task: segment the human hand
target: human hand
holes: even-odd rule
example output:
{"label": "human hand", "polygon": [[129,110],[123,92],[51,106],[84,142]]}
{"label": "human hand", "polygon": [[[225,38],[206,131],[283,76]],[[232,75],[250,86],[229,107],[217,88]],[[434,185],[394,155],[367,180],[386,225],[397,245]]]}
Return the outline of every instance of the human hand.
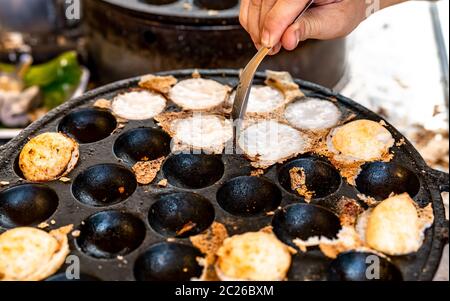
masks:
{"label": "human hand", "polygon": [[287,50],[292,50],[296,48],[300,42],[309,39],[332,39],[345,36],[351,32],[374,11],[406,0],[380,0],[376,8],[377,0],[372,1],[358,0],[316,0],[313,7],[308,10],[298,22],[292,24],[302,10],[308,2],[308,0],[241,0],[240,21],[243,27],[250,33],[251,37],[257,48],[262,46],[273,47],[272,54],[278,53],[282,46]]}

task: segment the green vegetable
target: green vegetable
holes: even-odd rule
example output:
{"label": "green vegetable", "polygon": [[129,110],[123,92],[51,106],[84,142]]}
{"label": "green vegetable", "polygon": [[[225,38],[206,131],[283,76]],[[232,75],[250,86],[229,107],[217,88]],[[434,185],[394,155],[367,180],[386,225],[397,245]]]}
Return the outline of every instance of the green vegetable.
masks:
{"label": "green vegetable", "polygon": [[[62,54],[56,58],[44,64],[32,66],[28,72],[24,75],[24,82],[26,87],[35,86],[39,86],[42,92],[44,101],[44,107],[50,110],[66,101],[74,91],[80,82],[82,71],[81,67],[78,62],[76,52],[71,51]],[[7,72],[13,72],[15,68],[14,66],[4,64],[0,64],[0,71]]]}

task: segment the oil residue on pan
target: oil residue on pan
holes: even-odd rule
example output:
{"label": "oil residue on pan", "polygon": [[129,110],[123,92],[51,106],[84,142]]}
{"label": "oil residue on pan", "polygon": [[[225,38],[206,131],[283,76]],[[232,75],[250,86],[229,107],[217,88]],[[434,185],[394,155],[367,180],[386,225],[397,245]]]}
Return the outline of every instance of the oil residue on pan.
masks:
{"label": "oil residue on pan", "polygon": [[[63,105],[32,125],[0,150],[0,233],[18,226],[35,226],[46,222],[51,229],[73,223],[76,231],[69,235],[71,254],[80,257],[82,280],[188,280],[200,277],[207,257],[204,250],[193,245],[190,238],[200,234],[208,235],[217,223],[224,224],[229,236],[263,230],[275,234],[279,240],[296,249],[286,280],[365,280],[366,259],[369,255],[378,258],[381,267],[379,280],[431,280],[438,266],[447,230],[440,192],[448,189],[448,175],[433,170],[427,167],[417,151],[391,125],[385,125],[396,141],[405,141],[394,146],[391,150],[394,155],[389,162],[374,162],[363,165],[352,186],[326,158],[310,153],[295,156],[283,163],[274,165],[265,170],[255,169],[243,155],[225,154],[170,154],[170,137],[153,119],[127,121],[117,118],[107,110],[93,107],[98,99],[110,99],[137,86],[139,79],[135,78],[105,86]],[[333,259],[327,258],[317,247],[301,253],[292,241],[296,238],[305,239],[315,234],[332,240],[341,229],[338,204],[342,197],[358,200],[362,193],[376,202],[386,198],[393,192],[397,194],[407,192],[421,208],[431,202],[435,219],[433,226],[426,231],[423,245],[414,256],[384,256],[361,250],[346,251]],[[30,137],[59,130],[78,141],[80,149],[79,164],[64,179],[38,184],[26,182],[18,164],[19,153]],[[330,100],[348,117],[384,122],[380,117],[350,100],[312,83],[296,80],[306,96]],[[132,169],[139,162],[152,162],[161,158],[165,160],[151,185],[138,185]],[[232,87],[237,85],[238,70],[199,70],[202,77],[216,80]],[[299,195],[290,180],[290,171],[294,168],[303,173],[303,184],[311,194]],[[193,69],[163,73],[174,76],[179,80],[190,78]],[[64,280],[64,265],[49,281]],[[181,110],[170,101],[166,110],[173,113]],[[258,73],[254,83],[263,84],[265,76]]]}

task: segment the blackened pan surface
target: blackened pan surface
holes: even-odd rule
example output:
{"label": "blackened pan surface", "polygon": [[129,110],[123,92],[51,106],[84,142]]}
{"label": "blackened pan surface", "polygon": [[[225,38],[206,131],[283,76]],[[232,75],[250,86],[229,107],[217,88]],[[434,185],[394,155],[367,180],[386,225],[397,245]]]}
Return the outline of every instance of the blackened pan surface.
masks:
{"label": "blackened pan surface", "polygon": [[[404,145],[393,147],[394,159],[389,163],[373,163],[366,165],[355,187],[346,184],[324,159],[309,155],[303,155],[268,169],[265,175],[255,180],[248,177],[253,169],[244,157],[237,155],[182,157],[170,155],[153,184],[165,178],[170,182],[166,188],[155,185],[138,186],[129,171],[132,165],[142,155],[134,147],[142,145],[142,150],[157,151],[165,156],[167,139],[153,120],[127,122],[124,128],[109,133],[114,123],[105,112],[89,112],[102,117],[103,123],[94,127],[95,135],[84,135],[88,125],[72,126],[73,121],[86,122],[75,113],[91,107],[95,100],[101,98],[111,99],[120,92],[136,87],[140,78],[133,78],[96,89],[55,109],[23,131],[19,136],[0,148],[0,181],[10,182],[0,189],[0,233],[19,225],[35,226],[44,221],[54,220],[51,229],[71,223],[82,232],[78,238],[70,237],[71,253],[79,257],[84,280],[183,280],[198,276],[200,270],[195,259],[199,253],[190,243],[189,236],[201,233],[214,221],[224,223],[231,235],[258,230],[271,224],[281,239],[290,235],[302,235],[309,231],[323,232],[331,238],[339,229],[333,214],[337,200],[344,196],[356,198],[358,193],[363,192],[378,198],[385,198],[384,186],[395,187],[397,192],[409,192],[421,207],[432,202],[435,218],[434,226],[427,230],[423,246],[416,254],[392,257],[390,264],[384,263],[383,277],[388,280],[431,280],[436,272],[442,253],[443,246],[448,237],[448,228],[440,191],[448,191],[448,175],[429,168],[415,149],[406,139]],[[48,131],[53,132],[64,128],[80,141],[80,161],[69,175],[70,183],[58,181],[32,186],[23,179],[17,167],[17,157],[29,138]],[[344,255],[333,262],[315,249],[295,255],[288,276],[288,280],[351,280],[348,269],[366,266],[361,254]],[[342,111],[356,114],[358,118],[380,121],[381,117],[352,101],[330,90],[309,82],[295,80],[307,95],[328,99],[335,98]],[[317,179],[309,184],[316,185],[320,195],[307,205],[302,198],[291,192],[286,184],[286,167],[300,166],[314,173]],[[239,72],[235,70],[199,70],[201,75],[236,87]],[[190,77],[194,69],[160,73],[173,75],[180,79]],[[389,130],[397,141],[404,138],[396,129],[386,122]],[[40,209],[34,216],[26,218],[28,208]],[[179,226],[195,222],[187,231],[178,232]],[[260,72],[255,79],[255,83],[263,83],[265,76]],[[272,216],[264,213],[279,206],[283,207]],[[64,267],[50,280],[58,280],[63,276]],[[24,205],[17,204],[17,196],[26,196]],[[329,189],[319,189],[322,181],[329,183]],[[188,267],[186,274],[181,274],[180,267]],[[154,141],[155,147],[146,145],[145,141]],[[266,194],[264,198],[252,191],[260,191]],[[159,262],[171,263],[163,266],[155,265]],[[168,110],[177,109],[171,103]],[[116,194],[117,188],[125,193]],[[174,214],[172,210],[179,210],[179,214]]]}

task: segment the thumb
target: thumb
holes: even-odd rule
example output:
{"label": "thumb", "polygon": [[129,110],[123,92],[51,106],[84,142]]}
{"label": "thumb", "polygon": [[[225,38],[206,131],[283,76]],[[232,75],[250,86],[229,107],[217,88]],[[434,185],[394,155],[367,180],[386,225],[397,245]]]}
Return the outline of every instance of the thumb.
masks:
{"label": "thumb", "polygon": [[302,41],[312,38],[317,38],[320,36],[324,26],[323,21],[315,16],[308,11],[303,18],[294,24],[288,27],[288,28],[284,33],[282,37],[281,42],[283,46],[286,50],[294,50],[298,45]]}

